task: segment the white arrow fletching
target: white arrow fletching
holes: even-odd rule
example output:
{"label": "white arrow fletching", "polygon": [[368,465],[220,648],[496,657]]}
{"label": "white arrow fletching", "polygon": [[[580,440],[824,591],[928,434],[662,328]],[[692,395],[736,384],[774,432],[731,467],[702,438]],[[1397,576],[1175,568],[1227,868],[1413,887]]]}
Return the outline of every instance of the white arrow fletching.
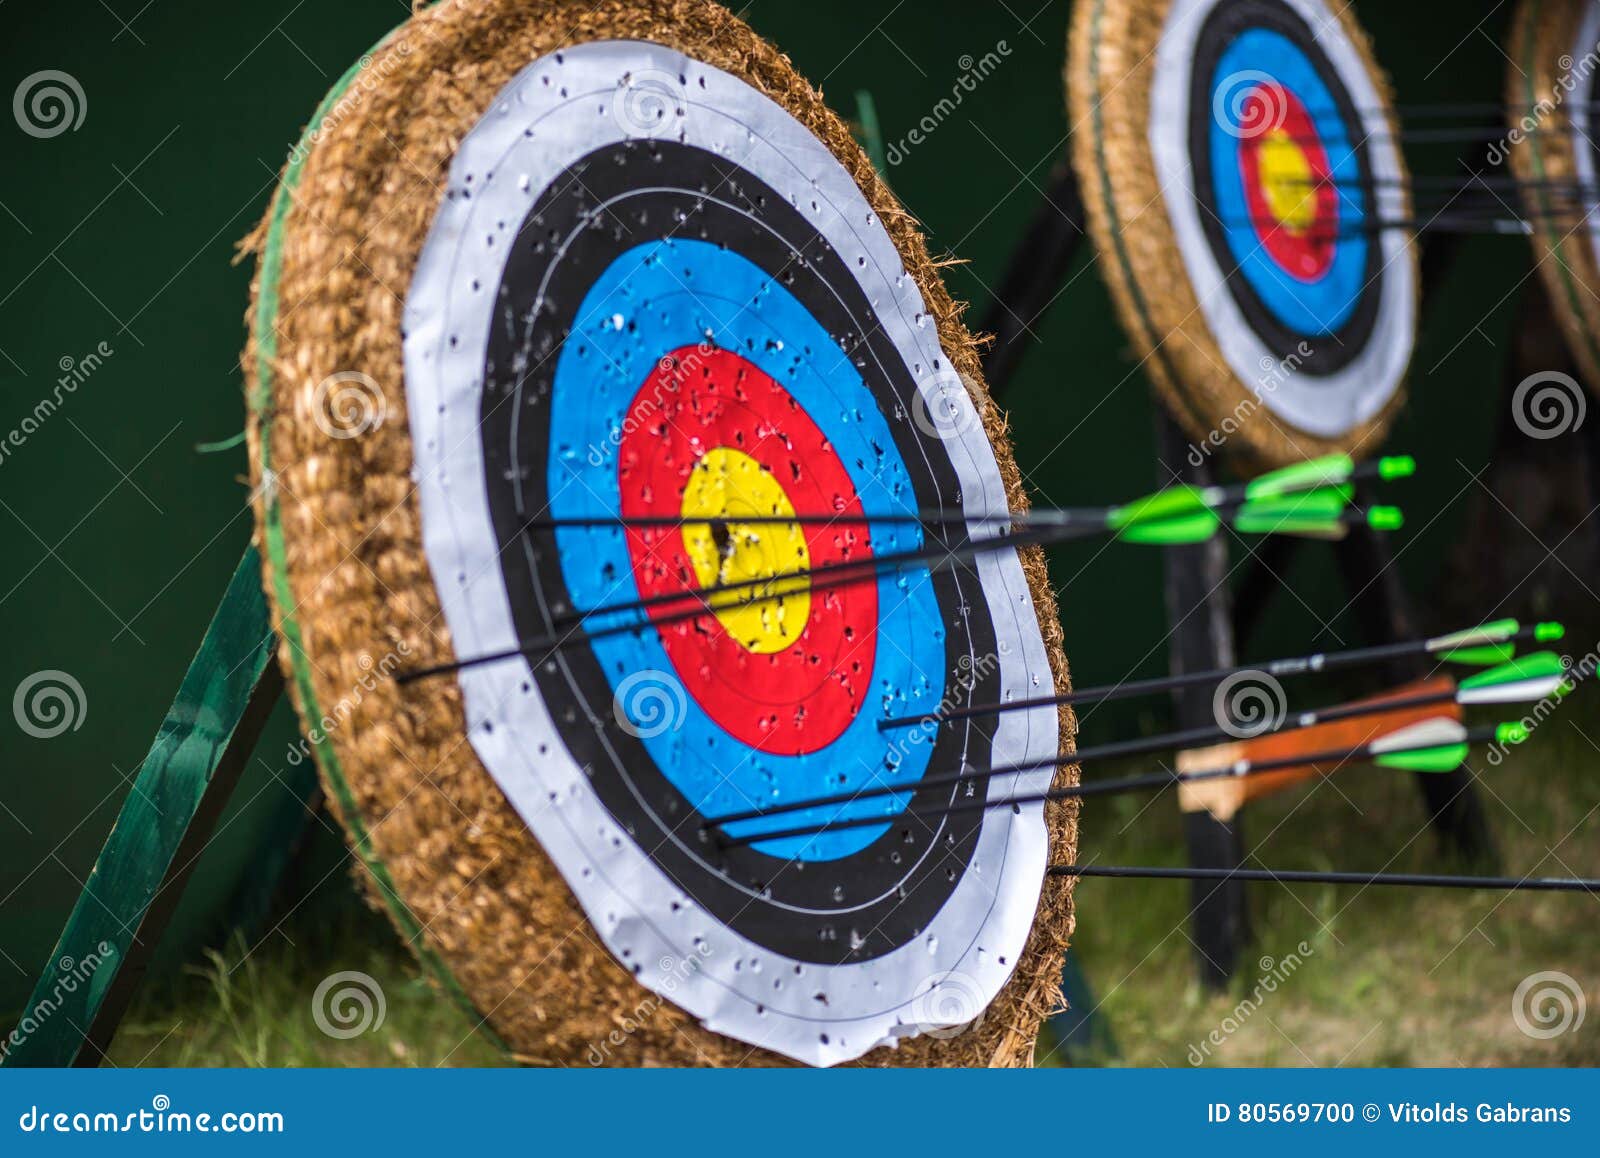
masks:
{"label": "white arrow fletching", "polygon": [[1437,717],[1401,729],[1370,744],[1368,750],[1377,755],[1404,749],[1412,749],[1463,743],[1467,737],[1467,730],[1461,722],[1445,717]]}
{"label": "white arrow fletching", "polygon": [[1561,672],[1550,676],[1518,680],[1507,683],[1457,691],[1457,701],[1463,705],[1479,705],[1533,702],[1553,696],[1565,678]]}
{"label": "white arrow fletching", "polygon": [[1461,649],[1483,645],[1504,642],[1508,636],[1515,633],[1515,626],[1509,632],[1503,625],[1493,624],[1468,629],[1432,638],[1426,641],[1425,647],[1432,652]]}

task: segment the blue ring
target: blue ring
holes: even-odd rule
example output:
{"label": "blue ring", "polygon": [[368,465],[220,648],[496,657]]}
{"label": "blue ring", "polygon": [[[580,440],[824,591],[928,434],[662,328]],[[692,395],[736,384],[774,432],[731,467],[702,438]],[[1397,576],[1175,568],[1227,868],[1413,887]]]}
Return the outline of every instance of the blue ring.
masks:
{"label": "blue ring", "polygon": [[[708,340],[747,359],[787,389],[831,443],[869,514],[915,514],[918,503],[880,405],[837,343],[791,293],[750,260],[706,242],[675,239],[641,245],[616,258],[587,293],[557,363],[551,401],[550,514],[558,518],[620,518],[617,453],[633,399],[664,354]],[[879,717],[934,713],[944,694],[945,632],[928,570],[919,567],[885,575],[878,582],[879,622],[867,705],[833,743],[800,757],[761,753],[726,733],[684,692],[683,725],[639,738],[659,769],[703,816],[888,783],[914,785],[927,771],[932,736],[897,743],[875,726]],[[625,537],[618,527],[561,527],[556,533],[563,575],[576,607],[595,608],[639,599]],[[631,673],[674,670],[655,630],[600,637],[590,645],[614,692]],[[809,861],[836,860],[859,852],[884,834],[886,824],[764,842],[754,847],[772,856]],[[733,835],[795,827],[847,817],[898,815],[912,798],[909,791],[850,805],[806,810],[730,827]],[[919,549],[923,537],[916,523],[872,524],[872,549],[879,554]],[[589,629],[638,618],[635,614],[589,617]]]}
{"label": "blue ring", "polygon": [[1214,196],[1228,246],[1240,273],[1278,322],[1296,333],[1319,338],[1336,332],[1351,318],[1365,289],[1369,241],[1362,231],[1368,216],[1357,149],[1332,94],[1309,57],[1287,36],[1265,29],[1250,29],[1238,35],[1219,57],[1212,79],[1213,110],[1219,93],[1226,99],[1230,79],[1253,72],[1266,73],[1301,101],[1321,138],[1338,199],[1339,232],[1334,242],[1334,258],[1328,270],[1313,282],[1302,281],[1281,268],[1266,250],[1252,224],[1240,164],[1240,138],[1221,117],[1212,114],[1209,138]]}

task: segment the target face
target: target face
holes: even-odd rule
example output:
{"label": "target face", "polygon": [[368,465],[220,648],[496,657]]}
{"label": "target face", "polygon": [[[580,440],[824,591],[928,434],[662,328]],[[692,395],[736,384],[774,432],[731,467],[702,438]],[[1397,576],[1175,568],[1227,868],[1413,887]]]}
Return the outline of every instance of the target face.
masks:
{"label": "target face", "polygon": [[[886,731],[881,720],[1041,693],[1051,668],[1017,555],[994,551],[958,568],[890,567],[841,584],[803,573],[947,545],[987,531],[958,517],[1006,509],[1006,492],[982,422],[940,346],[928,307],[878,216],[830,150],[782,108],[738,78],[654,43],[602,40],[541,57],[507,84],[461,143],[405,303],[405,379],[427,556],[457,655],[486,655],[576,630],[570,646],[458,672],[473,750],[558,868],[613,956],[649,987],[657,959],[694,957],[698,968],[672,980],[670,999],[715,1031],[816,1064],[832,1064],[926,1029],[972,1020],[1001,989],[1022,953],[1039,896],[1048,842],[1041,807],[920,819],[907,815],[963,799],[1044,788],[1051,772],[925,787],[932,776],[1054,758],[1060,730],[1053,708]],[[867,816],[881,824],[722,848],[702,831],[706,818],[873,786],[904,787],[893,795],[731,825],[734,836]],[[673,597],[749,582],[768,598],[712,594],[694,618]],[[738,522],[798,514],[837,516],[834,522]],[[673,524],[694,517],[731,520],[716,527]],[[957,515],[950,523],[916,521],[928,510]]]}
{"label": "target face", "polygon": [[1600,173],[1600,146],[1596,146],[1594,57],[1600,50],[1600,4],[1589,0],[1523,0],[1512,16],[1506,86],[1509,127],[1505,140],[1507,165],[1519,180],[1538,270],[1569,347],[1591,389],[1600,388],[1600,225],[1593,210]]}
{"label": "target face", "polygon": [[[1390,227],[1406,217],[1405,179],[1383,88],[1353,29],[1322,0],[1108,0],[1083,7],[1072,75],[1075,103],[1143,101],[1138,121],[1121,126],[1094,114],[1076,155],[1124,317],[1152,355],[1153,369],[1192,433],[1239,435],[1243,450],[1257,458],[1288,459],[1326,448],[1360,449],[1397,398],[1415,341],[1416,267],[1407,233]],[[1126,163],[1131,148],[1149,156],[1148,171]],[[1136,212],[1140,198],[1164,206],[1165,214]],[[1114,50],[1122,36],[1133,42],[1124,54]],[[1137,40],[1157,29],[1148,50]]]}

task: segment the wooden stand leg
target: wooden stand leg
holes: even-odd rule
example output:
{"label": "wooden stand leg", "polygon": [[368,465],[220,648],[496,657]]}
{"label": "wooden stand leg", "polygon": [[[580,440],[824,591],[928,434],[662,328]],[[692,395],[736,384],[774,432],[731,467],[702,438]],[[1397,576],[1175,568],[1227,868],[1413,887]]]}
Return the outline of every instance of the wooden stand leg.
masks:
{"label": "wooden stand leg", "polygon": [[1041,322],[1061,290],[1069,267],[1085,237],[1084,206],[1069,155],[1064,155],[1053,168],[1045,197],[1012,255],[995,292],[994,300],[978,325],[979,331],[995,336],[984,356],[984,373],[990,393],[999,398],[1011,380],[1033,336],[1032,328]]}
{"label": "wooden stand leg", "polygon": [[253,546],[244,555],[154,741],[16,1030],[0,1044],[8,1046],[0,1063],[6,1066],[98,1065],[147,967],[152,953],[284,686],[272,657],[276,645],[262,589],[259,556]]}
{"label": "wooden stand leg", "polygon": [[[1218,536],[1204,543],[1165,550],[1165,606],[1170,626],[1170,668],[1174,674],[1235,665],[1226,543]],[[1247,899],[1242,881],[1196,881],[1192,888],[1191,931],[1202,983],[1221,989],[1232,975],[1250,938]],[[1232,869],[1244,863],[1244,842],[1239,818],[1224,824],[1205,812],[1185,814],[1185,831],[1191,866]],[[1163,466],[1162,486],[1177,481],[1209,487],[1214,481],[1208,462],[1196,467],[1189,460],[1187,440],[1163,407],[1157,406],[1158,446]],[[1205,687],[1174,694],[1180,729],[1214,726],[1213,688]]]}
{"label": "wooden stand leg", "polygon": [[[1411,603],[1382,535],[1364,525],[1354,529],[1348,538],[1336,546],[1338,565],[1355,614],[1366,639],[1373,644],[1417,637],[1419,630]],[[1465,768],[1446,774],[1418,774],[1417,781],[1430,821],[1442,840],[1457,856],[1488,871],[1498,860],[1490,828],[1479,797]],[[1429,665],[1420,657],[1389,664],[1385,677],[1396,686],[1427,676]],[[1370,497],[1358,486],[1356,499],[1359,506],[1368,507]]]}

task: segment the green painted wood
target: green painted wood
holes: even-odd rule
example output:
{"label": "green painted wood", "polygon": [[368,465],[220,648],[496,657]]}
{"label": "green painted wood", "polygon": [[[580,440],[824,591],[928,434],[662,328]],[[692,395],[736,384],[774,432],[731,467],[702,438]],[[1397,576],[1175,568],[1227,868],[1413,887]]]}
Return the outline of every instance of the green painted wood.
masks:
{"label": "green painted wood", "polygon": [[258,553],[253,545],[245,552],[127,798],[17,1027],[0,1042],[5,1066],[97,1065],[147,968],[152,953],[284,686],[272,656],[276,644],[263,594]]}

